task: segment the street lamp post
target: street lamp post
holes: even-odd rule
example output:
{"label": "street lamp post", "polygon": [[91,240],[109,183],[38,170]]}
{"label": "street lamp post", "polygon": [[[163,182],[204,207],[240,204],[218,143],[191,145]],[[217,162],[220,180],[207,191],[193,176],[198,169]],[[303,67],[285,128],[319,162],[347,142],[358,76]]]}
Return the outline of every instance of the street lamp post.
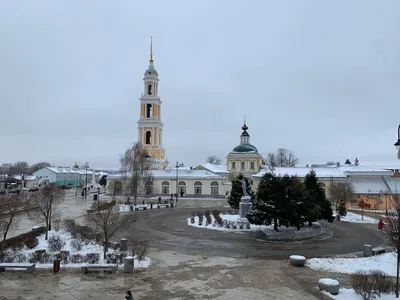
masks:
{"label": "street lamp post", "polygon": [[177,160],[176,164],[175,168],[176,166],[176,204],[178,201],[178,174],[179,164]]}
{"label": "street lamp post", "polygon": [[[396,284],[396,298],[399,298],[399,276],[400,258],[400,240],[398,235],[397,238],[397,265]],[[398,137],[397,142],[393,145],[397,148],[398,152],[397,156],[399,160],[400,158],[400,124],[398,127]],[[399,211],[397,211],[397,217],[399,217]],[[397,210],[398,208],[398,203],[396,206]]]}
{"label": "street lamp post", "polygon": [[85,170],[85,200],[87,197],[87,171],[89,167],[88,161],[87,163],[86,161],[84,166]]}

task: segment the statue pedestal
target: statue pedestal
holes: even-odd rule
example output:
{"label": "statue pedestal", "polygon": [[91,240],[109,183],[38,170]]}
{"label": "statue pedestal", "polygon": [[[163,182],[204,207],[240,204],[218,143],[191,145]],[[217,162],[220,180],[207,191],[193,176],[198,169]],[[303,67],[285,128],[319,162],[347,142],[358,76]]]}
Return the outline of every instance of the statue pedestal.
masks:
{"label": "statue pedestal", "polygon": [[239,205],[239,214],[240,218],[248,219],[246,217],[246,216],[249,211],[250,210],[252,205],[251,201],[251,197],[249,196],[242,196]]}

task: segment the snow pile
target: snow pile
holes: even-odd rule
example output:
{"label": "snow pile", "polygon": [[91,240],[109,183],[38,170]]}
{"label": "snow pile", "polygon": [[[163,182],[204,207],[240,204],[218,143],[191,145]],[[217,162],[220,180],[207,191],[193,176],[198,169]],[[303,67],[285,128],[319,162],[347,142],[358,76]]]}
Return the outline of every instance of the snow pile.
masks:
{"label": "snow pile", "polygon": [[133,206],[135,210],[135,208],[144,209],[142,208],[150,209],[150,204],[129,204],[131,205],[123,204],[125,205],[120,205],[119,207],[119,211],[121,212],[125,212],[130,211],[130,207]]}
{"label": "snow pile", "polygon": [[[324,294],[328,296],[332,299],[339,300],[362,300],[362,298],[361,296],[356,294],[353,289],[341,288],[338,295],[331,295],[330,293],[323,291],[321,292]],[[377,299],[382,300],[387,300],[392,299],[395,297],[392,295],[388,295],[384,294],[379,298]]]}
{"label": "snow pile", "polygon": [[[344,222],[355,223],[378,224],[377,223],[379,222],[374,218],[372,218],[364,215],[363,217],[360,215],[355,213],[349,212],[347,212],[346,216],[341,216],[340,220]],[[336,217],[336,214],[335,215]]]}
{"label": "snow pile", "polygon": [[355,258],[313,258],[308,260],[306,265],[315,270],[322,270],[339,273],[344,273],[348,274],[355,273],[360,270],[361,271],[381,270],[391,276],[396,276],[396,266],[397,254],[393,252],[391,253],[386,253],[381,255],[369,257]]}
{"label": "snow pile", "polygon": [[[60,245],[59,251],[52,251],[52,248],[49,244],[49,240],[45,240],[45,236],[44,234],[37,237],[39,244],[31,249],[25,246],[22,249],[14,251],[10,249],[6,250],[5,253],[6,257],[5,262],[29,262],[33,258],[37,268],[52,268],[53,266],[52,261],[59,256],[63,267],[74,268],[78,268],[89,263],[93,263],[93,259],[97,263],[106,263],[103,257],[104,246],[91,242],[84,242],[73,238],[69,232],[62,230],[49,233],[49,239],[56,236],[59,237]],[[140,261],[134,256],[134,269],[143,269],[148,268],[151,263],[150,259],[146,257]],[[109,248],[108,252],[112,253],[115,251]],[[68,251],[68,257],[62,256]],[[75,246],[79,243],[79,247]]]}
{"label": "snow pile", "polygon": [[319,279],[319,283],[323,284],[327,286],[337,286],[339,285],[339,281],[333,279],[327,278],[321,278],[323,279]]}

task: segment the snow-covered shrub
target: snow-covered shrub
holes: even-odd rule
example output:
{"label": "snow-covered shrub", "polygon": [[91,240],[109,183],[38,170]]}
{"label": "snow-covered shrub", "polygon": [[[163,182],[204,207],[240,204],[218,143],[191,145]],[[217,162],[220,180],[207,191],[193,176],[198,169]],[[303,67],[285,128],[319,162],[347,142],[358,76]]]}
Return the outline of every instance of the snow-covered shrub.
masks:
{"label": "snow-covered shrub", "polygon": [[358,271],[350,276],[350,282],[356,294],[360,295],[363,300],[372,300],[384,293],[389,293],[393,284],[390,276],[379,270],[373,270],[368,272],[364,271]]}
{"label": "snow-covered shrub", "polygon": [[27,255],[19,251],[5,251],[3,254],[3,262],[6,263],[22,263],[27,262],[28,258]]}
{"label": "snow-covered shrub", "polygon": [[85,263],[96,264],[100,261],[100,254],[98,253],[89,253],[85,255],[84,258],[83,257]]}
{"label": "snow-covered shrub", "polygon": [[69,260],[70,260],[71,263],[83,263],[84,261],[84,257],[80,254],[74,254],[72,255],[71,255]]}
{"label": "snow-covered shrub", "polygon": [[54,234],[48,237],[48,247],[50,251],[54,252],[59,251],[66,245],[65,241],[60,235]]}
{"label": "snow-covered shrub", "polygon": [[60,259],[63,264],[67,264],[69,261],[69,251],[67,251],[63,250],[65,251],[60,251],[59,253],[55,255],[55,258]]}
{"label": "snow-covered shrub", "polygon": [[21,252],[17,251],[16,250],[13,254],[13,261],[11,262],[16,263],[23,263],[27,262],[28,258],[27,255]]}
{"label": "snow-covered shrub", "polygon": [[83,242],[80,240],[76,239],[72,239],[70,243],[71,248],[75,251],[79,251],[82,250],[83,246]]}
{"label": "snow-covered shrub", "polygon": [[133,256],[136,256],[139,261],[140,261],[144,259],[147,253],[149,245],[147,241],[131,241],[129,247],[131,251]]}
{"label": "snow-covered shrub", "polygon": [[42,257],[45,252],[46,254],[46,250],[42,249],[38,250],[37,250],[29,255],[28,262],[33,263],[40,263]]}
{"label": "snow-covered shrub", "polygon": [[32,249],[36,247],[37,245],[38,247],[39,242],[38,238],[34,237],[27,239],[24,241],[25,246],[29,248],[30,249]]}

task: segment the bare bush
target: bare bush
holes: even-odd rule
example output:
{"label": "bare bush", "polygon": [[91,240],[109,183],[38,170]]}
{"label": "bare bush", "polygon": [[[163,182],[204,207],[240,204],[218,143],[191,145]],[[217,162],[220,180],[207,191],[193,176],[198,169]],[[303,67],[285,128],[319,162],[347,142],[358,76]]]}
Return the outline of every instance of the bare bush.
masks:
{"label": "bare bush", "polygon": [[71,248],[75,251],[79,251],[82,250],[83,246],[83,244],[81,240],[76,239],[72,239],[70,243]]}
{"label": "bare bush", "polygon": [[83,257],[83,262],[86,263],[94,264],[99,263],[100,259],[100,257],[99,253],[89,253],[84,256]]}
{"label": "bare bush", "polygon": [[350,280],[351,285],[354,289],[355,293],[361,296],[363,300],[371,300],[376,299],[377,295],[379,297],[384,294],[390,293],[392,288],[393,284],[391,277],[385,273],[379,270],[374,270],[368,272],[362,271],[358,271],[351,275]]}
{"label": "bare bush", "polygon": [[131,241],[129,244],[129,248],[131,251],[133,256],[137,256],[135,257],[140,261],[142,261],[145,257],[148,251],[148,249],[149,243],[146,241]]}
{"label": "bare bush", "polygon": [[77,225],[75,220],[73,219],[65,219],[64,222],[65,230],[71,234],[74,238],[76,238],[76,234],[75,230]]}
{"label": "bare bush", "polygon": [[70,262],[73,263],[83,263],[84,261],[84,257],[80,254],[74,254],[70,256]]}
{"label": "bare bush", "polygon": [[64,239],[60,236],[56,234],[52,235],[48,238],[48,247],[51,252],[60,251],[66,244]]}
{"label": "bare bush", "polygon": [[24,244],[30,249],[32,249],[36,247],[37,245],[38,247],[39,242],[38,238],[34,237],[31,237],[29,238],[24,241]]}

